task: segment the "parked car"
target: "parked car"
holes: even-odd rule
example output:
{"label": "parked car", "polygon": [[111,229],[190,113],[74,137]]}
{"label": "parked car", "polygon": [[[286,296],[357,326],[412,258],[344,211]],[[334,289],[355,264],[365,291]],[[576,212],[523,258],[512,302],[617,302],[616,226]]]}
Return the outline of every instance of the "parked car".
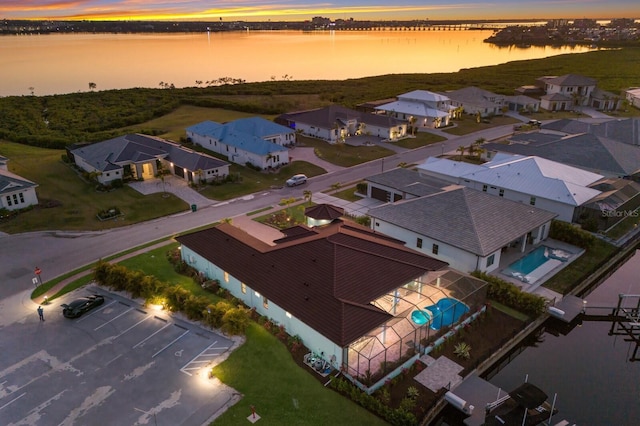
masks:
{"label": "parked car", "polygon": [[290,178],[286,181],[286,185],[289,187],[298,186],[296,185],[301,185],[307,182],[307,176],[303,174],[296,174]]}
{"label": "parked car", "polygon": [[63,316],[67,318],[76,318],[96,307],[102,305],[104,302],[104,297],[100,295],[93,295],[77,299],[73,301],[68,304],[62,304],[61,306],[63,309]]}

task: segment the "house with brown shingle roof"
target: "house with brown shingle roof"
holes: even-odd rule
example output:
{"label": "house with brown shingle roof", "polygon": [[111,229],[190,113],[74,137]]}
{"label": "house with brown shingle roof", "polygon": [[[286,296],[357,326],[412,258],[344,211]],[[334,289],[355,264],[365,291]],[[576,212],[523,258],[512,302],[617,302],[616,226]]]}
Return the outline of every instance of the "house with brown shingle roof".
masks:
{"label": "house with brown shingle roof", "polygon": [[[335,220],[328,225],[312,228],[301,226],[271,246],[228,223],[179,237],[182,258],[190,265],[211,279],[219,280],[220,284],[248,306],[282,326],[293,336],[297,335],[309,349],[352,378],[362,377],[367,372],[385,374],[393,362],[407,361],[408,357],[417,356],[416,343],[431,337],[434,332],[427,324],[419,325],[411,322],[411,312],[423,305],[429,305],[444,297],[453,297],[467,304],[471,313],[478,311],[485,303],[484,282],[448,270],[446,263],[406,247],[399,241],[349,221]],[[465,299],[466,294],[472,294],[473,298]]]}

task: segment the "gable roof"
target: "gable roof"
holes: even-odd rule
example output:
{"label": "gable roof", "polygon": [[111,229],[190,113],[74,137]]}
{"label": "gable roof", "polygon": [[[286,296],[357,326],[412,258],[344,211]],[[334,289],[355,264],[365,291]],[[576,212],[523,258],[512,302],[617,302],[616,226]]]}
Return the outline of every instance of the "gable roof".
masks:
{"label": "gable roof", "polygon": [[552,220],[557,214],[528,205],[498,197],[476,190],[464,187],[460,187],[431,195],[390,204],[371,209],[368,214],[372,217],[388,222],[400,227],[472,253],[479,256],[487,256],[537,227]]}
{"label": "gable roof", "polygon": [[429,171],[473,181],[501,188],[508,189],[537,197],[560,202],[574,206],[578,206],[598,195],[599,191],[586,187],[604,176],[535,156],[503,155],[499,159],[480,165],[466,165],[455,168],[461,163],[445,159],[434,159],[430,158],[417,168],[422,170]]}
{"label": "gable roof", "polygon": [[4,169],[0,169],[0,194],[9,194],[17,191],[21,191],[30,188],[34,188],[38,186],[37,184],[33,182]]}
{"label": "gable roof", "polygon": [[372,301],[410,281],[420,277],[427,272],[444,268],[447,264],[407,248],[401,243],[382,236],[369,229],[356,224],[338,221],[293,240],[269,246],[230,224],[221,224],[213,228],[178,237],[179,242],[230,274],[340,346],[345,346],[392,318],[390,314],[372,305]]}
{"label": "gable roof", "polygon": [[483,89],[473,86],[471,86],[446,92],[446,94],[452,101],[469,103],[473,105],[493,108],[500,105],[496,100],[501,100],[505,98],[503,95],[499,95]]}
{"label": "gable roof", "polygon": [[105,172],[119,169],[125,164],[148,162],[157,159],[164,159],[188,170],[208,170],[227,165],[228,163],[206,154],[196,152],[169,141],[154,137],[140,134],[128,134],[104,141],[71,149],[71,153],[78,156],[99,171]]}
{"label": "gable roof", "polygon": [[446,112],[430,107],[423,103],[409,100],[400,100],[379,106],[375,108],[377,110],[400,113],[414,116],[431,117],[439,117],[443,118],[449,116]]}
{"label": "gable roof", "polygon": [[[269,126],[260,120],[248,120],[237,123],[233,122],[222,124],[211,121],[205,121],[189,127],[185,131],[202,136],[211,137],[224,144],[242,149],[242,150],[263,156],[273,153],[287,151],[287,147],[263,139],[263,137],[275,135],[272,133],[265,134],[265,132],[276,130],[274,126]],[[282,133],[291,133],[292,130],[273,122],[273,125],[283,129]],[[259,135],[253,135],[253,130]]]}

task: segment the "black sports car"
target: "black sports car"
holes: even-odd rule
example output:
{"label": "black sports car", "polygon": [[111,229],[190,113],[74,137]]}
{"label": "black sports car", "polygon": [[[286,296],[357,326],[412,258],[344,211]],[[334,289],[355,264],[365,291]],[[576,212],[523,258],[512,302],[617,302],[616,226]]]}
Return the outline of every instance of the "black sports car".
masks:
{"label": "black sports car", "polygon": [[62,304],[63,312],[64,317],[69,318],[76,318],[80,316],[84,313],[104,303],[104,297],[100,295],[93,295],[77,299],[73,301],[68,304]]}

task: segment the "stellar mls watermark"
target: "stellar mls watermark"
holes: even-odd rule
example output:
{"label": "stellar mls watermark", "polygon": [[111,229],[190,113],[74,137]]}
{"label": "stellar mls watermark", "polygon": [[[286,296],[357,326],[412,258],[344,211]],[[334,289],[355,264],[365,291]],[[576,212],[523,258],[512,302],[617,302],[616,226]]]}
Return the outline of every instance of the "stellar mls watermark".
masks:
{"label": "stellar mls watermark", "polygon": [[606,211],[602,211],[602,217],[614,217],[618,218],[627,217],[640,217],[640,212],[636,210],[610,210]]}

